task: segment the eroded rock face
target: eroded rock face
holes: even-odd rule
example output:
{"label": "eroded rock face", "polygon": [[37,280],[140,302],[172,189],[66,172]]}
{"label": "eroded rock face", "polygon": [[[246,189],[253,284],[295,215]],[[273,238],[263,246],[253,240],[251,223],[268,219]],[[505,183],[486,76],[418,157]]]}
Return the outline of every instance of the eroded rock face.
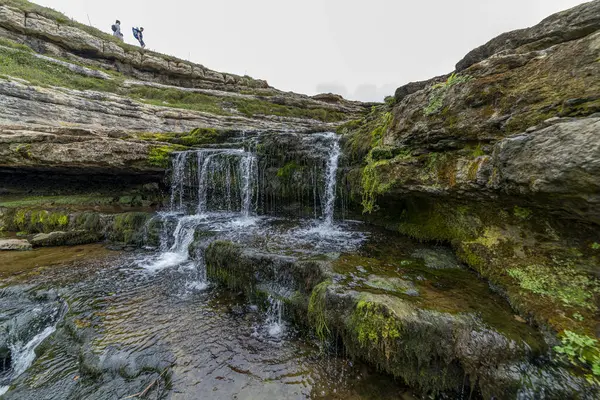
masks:
{"label": "eroded rock face", "polygon": [[600,63],[600,1],[592,1],[550,17],[534,27],[504,34],[475,50],[459,63],[456,73],[400,87],[393,106],[379,107],[362,120],[343,127],[347,160],[346,186],[365,219],[424,241],[443,241],[452,245],[462,261],[477,271],[505,295],[520,314],[561,335],[566,329],[594,339],[598,337],[597,311],[600,288],[597,251],[600,235],[599,193],[600,169],[599,113],[600,107]]}
{"label": "eroded rock face", "polygon": [[600,23],[600,3],[593,1],[550,16],[534,27],[505,33],[467,54],[456,66],[456,71],[461,71],[495,54],[506,52],[520,48],[524,51],[548,48],[552,45],[565,42],[583,37],[597,30]]}
{"label": "eroded rock face", "polygon": [[[166,168],[170,152],[183,149],[157,134],[185,134],[197,128],[227,132],[312,132],[333,130],[342,122],[360,116],[369,105],[329,95],[314,97],[276,90],[263,81],[209,70],[204,66],[127,45],[96,29],[79,24],[52,10],[30,4],[19,7],[0,4],[0,57],[8,67],[0,79],[0,143],[5,144],[0,151],[0,166],[36,170],[70,170],[78,168],[85,172],[153,174]],[[140,140],[141,134],[154,134],[151,141],[147,136]],[[183,146],[199,144],[196,140]]]}

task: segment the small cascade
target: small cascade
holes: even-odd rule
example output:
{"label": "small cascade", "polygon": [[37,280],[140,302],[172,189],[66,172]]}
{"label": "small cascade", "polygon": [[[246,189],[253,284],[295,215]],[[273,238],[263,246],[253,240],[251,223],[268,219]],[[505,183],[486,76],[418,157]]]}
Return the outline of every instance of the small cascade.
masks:
{"label": "small cascade", "polygon": [[237,149],[197,150],[198,170],[197,214],[204,214],[211,211],[238,211],[245,217],[249,217],[256,177],[256,158],[252,153]]}
{"label": "small cascade", "polygon": [[256,175],[256,157],[251,154],[246,154],[242,159],[240,163],[240,173],[242,177],[242,196],[241,213],[243,217],[248,218],[250,215],[250,210],[253,194],[252,186],[253,188],[253,180]]}
{"label": "small cascade", "polygon": [[238,212],[241,218],[246,219],[252,214],[253,197],[256,186],[257,164],[255,155],[241,149],[200,149],[175,153],[172,162],[172,169],[169,213],[159,213],[163,228],[160,234],[160,255],[143,264],[144,268],[154,271],[170,267],[189,263],[188,248],[193,241],[195,232],[201,224],[210,222],[211,218]]}
{"label": "small cascade", "polygon": [[268,302],[269,304],[267,312],[266,325],[268,332],[269,336],[274,337],[280,336],[283,331],[284,326],[283,319],[284,304],[282,300],[274,297],[270,295],[268,298]]}
{"label": "small cascade", "polygon": [[[25,344],[18,342],[9,346],[11,351],[13,368],[10,377],[13,379],[20,375],[29,368],[35,359],[36,356],[35,351],[36,347],[40,344],[57,329],[53,326],[49,326],[42,331]],[[10,386],[6,385],[7,386],[0,386],[0,396],[7,392]]]}
{"label": "small cascade", "polygon": [[170,194],[170,210],[174,212],[179,212],[183,211],[184,203],[184,197],[186,178],[186,174],[187,160],[189,152],[178,152],[175,156],[172,162],[172,172]]}
{"label": "small cascade", "polygon": [[336,185],[338,164],[340,153],[339,137],[334,133],[329,133],[328,136],[333,141],[331,152],[327,163],[325,179],[326,183],[325,188],[325,194],[323,212],[323,223],[326,225],[331,226],[333,222],[336,194]]}

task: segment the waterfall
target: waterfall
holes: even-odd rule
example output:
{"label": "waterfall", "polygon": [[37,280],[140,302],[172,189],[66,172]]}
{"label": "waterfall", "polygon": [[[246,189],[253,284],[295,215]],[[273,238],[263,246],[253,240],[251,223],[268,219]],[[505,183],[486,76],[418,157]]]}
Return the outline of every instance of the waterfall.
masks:
{"label": "waterfall", "polygon": [[[12,381],[13,380],[29,368],[35,359],[36,356],[35,351],[36,347],[40,344],[56,330],[55,326],[53,325],[47,327],[41,332],[36,335],[28,342],[26,344],[19,342],[14,343],[9,346],[11,351],[12,361],[12,371],[10,375]],[[0,386],[0,397],[10,389],[10,384],[5,386]]]}
{"label": "waterfall", "polygon": [[241,212],[244,217],[249,217],[250,213],[250,209],[252,198],[252,180],[255,174],[256,168],[256,157],[251,154],[246,154],[243,158],[240,163],[240,173],[242,177],[242,199]]}
{"label": "waterfall", "polygon": [[340,154],[339,137],[334,133],[330,133],[326,136],[332,139],[332,147],[327,164],[325,177],[326,185],[323,215],[324,225],[332,225],[333,221],[336,195],[336,187],[338,163]]}
{"label": "waterfall", "polygon": [[175,154],[172,164],[172,172],[170,192],[170,210],[175,212],[182,211],[184,199],[184,186],[186,179],[185,172],[187,164],[187,160],[188,152],[180,152]]}
{"label": "waterfall", "polygon": [[247,218],[251,215],[257,172],[257,162],[254,154],[240,149],[200,149],[175,153],[172,159],[169,213],[158,213],[163,223],[163,229],[160,235],[160,255],[142,265],[147,270],[158,270],[173,266],[189,263],[188,249],[200,224],[205,223],[212,217],[210,213],[224,213],[239,212],[240,217]]}
{"label": "waterfall", "polygon": [[197,214],[203,215],[210,211],[239,211],[245,218],[250,215],[254,186],[256,178],[256,158],[252,153],[237,149],[216,149],[195,151],[197,155],[198,183],[198,192]]}
{"label": "waterfall", "polygon": [[283,321],[282,319],[284,304],[282,300],[269,295],[268,300],[269,306],[267,312],[267,316],[266,323],[268,331],[269,336],[276,337],[282,333],[283,329]]}

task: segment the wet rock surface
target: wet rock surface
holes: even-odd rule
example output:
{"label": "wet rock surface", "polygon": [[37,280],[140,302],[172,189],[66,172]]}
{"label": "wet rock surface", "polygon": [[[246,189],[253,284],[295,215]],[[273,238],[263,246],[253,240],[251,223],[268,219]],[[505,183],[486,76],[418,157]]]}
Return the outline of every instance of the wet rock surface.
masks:
{"label": "wet rock surface", "polygon": [[[586,381],[571,375],[559,366],[539,367],[547,351],[544,338],[524,322],[518,320],[502,298],[492,292],[483,281],[464,269],[447,248],[424,248],[406,239],[396,238],[390,247],[388,238],[371,239],[357,253],[343,253],[330,257],[312,256],[312,260],[271,255],[241,248],[229,242],[212,242],[204,254],[208,276],[236,291],[241,290],[252,300],[267,295],[282,298],[296,322],[310,327],[325,345],[339,336],[349,355],[369,362],[425,392],[461,393],[465,384],[465,376],[484,398],[513,398],[521,394],[529,396],[572,397],[589,390]],[[528,376],[535,377],[535,384],[530,386],[523,383]]]}
{"label": "wet rock surface", "polygon": [[[28,280],[27,290],[34,291],[41,285],[52,285],[68,305],[68,311],[56,326],[56,331],[37,346],[35,360],[29,369],[10,382],[11,388],[3,397],[8,399],[55,398],[79,398],[102,399],[122,398],[142,392],[152,384],[146,394],[163,398],[197,398],[207,393],[217,399],[258,397],[268,399],[291,398],[303,399],[323,395],[333,398],[366,398],[375,393],[381,399],[393,399],[405,394],[406,390],[371,370],[341,357],[320,357],[318,347],[302,338],[290,327],[281,336],[269,336],[263,309],[240,298],[206,286],[195,268],[185,267],[150,271],[143,267],[160,255],[152,252],[113,256],[108,260],[92,257],[27,273],[4,281],[10,286],[2,294],[0,301],[5,301],[7,290],[21,297],[24,290],[17,282]],[[30,302],[21,302],[25,309],[39,307],[40,299],[36,298]]]}
{"label": "wet rock surface", "polygon": [[[384,105],[364,105],[329,94],[310,97],[277,91],[263,81],[211,71],[205,67],[124,45],[46,9],[7,6],[0,0],[0,62],[10,72],[0,78],[0,175],[7,184],[0,189],[0,229],[30,236],[36,247],[108,240],[111,248],[128,252],[117,261],[87,247],[64,248],[66,263],[56,262],[56,248],[0,253],[5,263],[0,302],[8,311],[0,317],[0,385],[7,398],[121,398],[149,391],[157,397],[193,398],[210,393],[216,397],[305,398],[319,396],[334,398],[397,398],[406,392],[390,382],[393,375],[422,395],[458,398],[598,398],[598,296],[600,148],[598,142],[600,21],[597,0],[547,18],[535,27],[504,34],[468,54],[457,66],[456,73],[405,85]],[[336,194],[338,214],[367,212],[359,217],[405,235],[380,234],[352,223],[333,223]],[[359,359],[389,375],[382,377],[351,366]],[[309,222],[258,216],[268,214],[314,218]],[[341,155],[336,135],[315,132],[338,129],[343,135]],[[159,249],[145,253],[136,250],[144,245]],[[344,352],[355,361],[330,356]],[[209,286],[221,282],[230,293]],[[343,167],[337,175],[338,157]]]}
{"label": "wet rock surface", "polygon": [[39,289],[29,286],[13,286],[0,288],[0,349],[0,396],[4,393],[5,386],[27,369],[34,356],[33,351],[39,343],[40,334],[47,336],[64,312],[63,304],[56,291]]}
{"label": "wet rock surface", "polygon": [[[590,339],[592,354],[598,354],[598,254],[596,250],[599,236],[598,193],[600,149],[597,138],[600,91],[598,53],[600,36],[599,1],[592,1],[549,17],[534,27],[503,34],[470,53],[459,63],[455,73],[399,87],[394,103],[381,106],[360,121],[347,124],[338,131],[345,135],[346,187],[358,216],[379,225],[423,241],[450,243],[460,260],[480,274],[503,293],[523,319],[533,321],[564,340],[569,331]],[[592,362],[586,362],[586,374],[592,377]]]}

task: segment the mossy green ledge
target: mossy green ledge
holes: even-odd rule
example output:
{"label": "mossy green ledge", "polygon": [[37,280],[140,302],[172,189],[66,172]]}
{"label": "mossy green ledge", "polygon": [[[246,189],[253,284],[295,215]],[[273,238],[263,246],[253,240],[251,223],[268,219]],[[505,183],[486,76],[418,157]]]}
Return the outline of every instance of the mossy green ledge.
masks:
{"label": "mossy green ledge", "polygon": [[[424,393],[456,395],[469,386],[485,398],[511,399],[526,393],[533,396],[543,392],[557,398],[574,396],[579,391],[588,390],[586,381],[556,367],[542,368],[537,366],[536,360],[544,360],[547,348],[541,336],[533,329],[515,320],[512,314],[504,309],[496,309],[496,324],[467,309],[437,310],[426,305],[428,297],[424,294],[423,300],[415,300],[398,278],[370,276],[366,287],[348,284],[353,277],[350,269],[340,268],[345,260],[320,257],[310,260],[302,260],[245,249],[230,242],[216,241],[207,246],[204,253],[208,277],[237,292],[242,291],[249,299],[260,300],[268,296],[284,299],[287,316],[313,331],[316,338],[325,344],[340,336],[349,355],[359,358],[400,379]],[[440,297],[433,292],[431,298]]]}
{"label": "mossy green ledge", "polygon": [[[600,1],[592,1],[549,17],[534,27],[501,35],[470,55],[471,62],[462,65],[455,73],[403,86],[397,90],[394,101],[373,109],[368,115],[341,128],[348,157],[344,178],[354,210],[361,218],[422,241],[448,243],[465,263],[484,277],[509,300],[513,309],[525,319],[556,335],[556,343],[564,347],[573,333],[589,344],[582,352],[591,355],[570,364],[596,384],[600,376],[600,345],[598,327],[600,256],[593,243],[600,243],[600,115],[600,64],[597,57],[600,44]],[[568,360],[560,351],[554,357]]]}

